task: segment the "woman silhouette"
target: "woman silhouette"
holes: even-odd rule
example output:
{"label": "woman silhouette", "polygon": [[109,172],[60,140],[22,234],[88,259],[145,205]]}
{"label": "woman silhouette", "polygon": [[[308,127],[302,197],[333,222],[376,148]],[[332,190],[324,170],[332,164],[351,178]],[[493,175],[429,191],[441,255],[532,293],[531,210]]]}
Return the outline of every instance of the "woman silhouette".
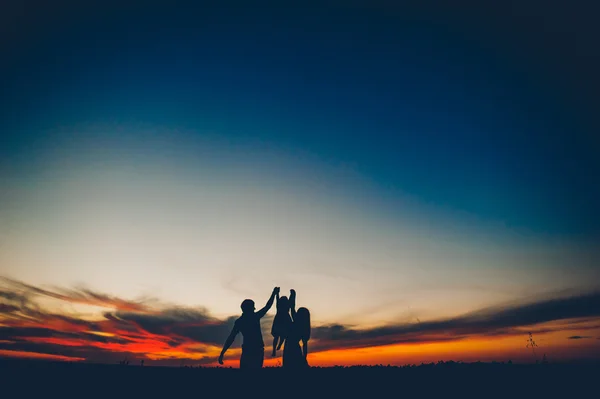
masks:
{"label": "woman silhouette", "polygon": [[[292,323],[286,340],[284,345],[283,356],[283,367],[287,369],[292,369],[296,370],[310,368],[307,361],[308,347],[308,342],[310,338],[311,329],[310,322],[310,313],[308,309],[304,307],[299,308],[297,312],[295,309],[295,300],[296,294],[294,290],[291,290],[289,301],[292,319]],[[299,341],[302,341],[303,347],[300,348]]]}

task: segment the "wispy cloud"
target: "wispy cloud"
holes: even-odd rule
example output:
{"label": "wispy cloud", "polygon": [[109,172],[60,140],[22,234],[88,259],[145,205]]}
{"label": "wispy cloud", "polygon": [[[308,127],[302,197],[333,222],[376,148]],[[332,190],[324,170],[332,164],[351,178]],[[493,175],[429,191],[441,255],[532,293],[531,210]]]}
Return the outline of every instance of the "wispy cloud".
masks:
{"label": "wispy cloud", "polygon": [[[194,308],[126,300],[85,289],[41,288],[3,277],[0,281],[0,355],[10,356],[114,362],[128,358],[132,360],[151,359],[164,364],[176,364],[183,359],[193,360],[197,364],[213,363],[237,316],[222,319],[212,316],[206,308]],[[521,335],[531,331],[540,333],[561,330],[573,330],[600,329],[600,291],[586,294],[549,299],[515,305],[489,308],[452,318],[411,323],[394,324],[367,329],[353,328],[343,324],[313,325],[311,352],[333,349],[360,348],[402,343],[442,342],[459,340],[471,337]],[[42,307],[43,298],[51,298],[65,302],[91,305],[106,309],[93,318],[55,311]],[[265,340],[269,337],[271,316],[263,321]],[[541,324],[561,320],[569,321],[550,327]],[[568,339],[583,339],[589,336],[573,335]]]}
{"label": "wispy cloud", "polygon": [[[436,342],[450,340],[457,340],[475,336],[493,336],[523,334],[527,332],[524,328],[558,320],[581,319],[592,319],[600,317],[600,292],[593,292],[575,296],[549,299],[509,306],[501,306],[483,309],[457,317],[409,324],[396,324],[363,330],[359,329],[352,329],[340,324],[335,324],[317,327],[313,331],[313,337],[318,340],[317,348],[322,350],[326,349],[360,347],[398,343],[425,342]],[[553,328],[546,328],[537,332],[546,332],[571,328],[563,326]],[[589,328],[578,326],[579,330]],[[590,327],[597,329],[600,325]]]}
{"label": "wispy cloud", "polygon": [[77,289],[71,289],[57,288],[53,290],[44,289],[21,282],[10,278],[2,277],[1,279],[15,291],[4,292],[0,292],[0,297],[10,300],[18,299],[21,302],[31,295],[39,295],[70,302],[97,306],[114,308],[125,311],[147,311],[147,307],[138,302],[125,300],[96,292],[85,288]]}
{"label": "wispy cloud", "polygon": [[13,357],[19,358],[38,359],[50,360],[67,361],[79,361],[86,360],[83,358],[73,357],[35,352],[30,352],[10,350],[6,350],[0,349],[0,356]]}
{"label": "wispy cloud", "polygon": [[[46,289],[5,278],[1,280],[5,288],[0,293],[0,350],[10,350],[25,353],[32,352],[98,361],[112,361],[118,358],[128,357],[134,359],[148,358],[165,361],[184,358],[213,361],[217,350],[233,325],[234,317],[223,320],[212,317],[206,309],[160,306],[151,307],[144,303],[130,301],[87,290],[65,289]],[[107,310],[92,321],[74,315],[56,313],[42,307],[39,299],[46,297],[66,302],[93,305]]]}

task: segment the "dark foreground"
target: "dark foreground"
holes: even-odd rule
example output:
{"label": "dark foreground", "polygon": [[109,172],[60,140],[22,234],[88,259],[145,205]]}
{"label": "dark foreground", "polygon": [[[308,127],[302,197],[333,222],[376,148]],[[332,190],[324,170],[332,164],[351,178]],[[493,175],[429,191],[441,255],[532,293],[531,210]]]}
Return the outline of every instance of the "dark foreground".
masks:
{"label": "dark foreground", "polygon": [[485,363],[448,363],[396,368],[388,367],[314,368],[302,374],[290,374],[279,368],[266,368],[257,373],[248,374],[236,369],[214,368],[181,368],[57,363],[28,361],[0,361],[0,377],[2,397],[74,397],[197,398],[213,397],[218,398],[283,398],[288,397],[319,398],[424,398],[500,397],[517,398],[563,398],[596,397],[600,389],[600,364],[577,365],[555,364],[526,365]]}

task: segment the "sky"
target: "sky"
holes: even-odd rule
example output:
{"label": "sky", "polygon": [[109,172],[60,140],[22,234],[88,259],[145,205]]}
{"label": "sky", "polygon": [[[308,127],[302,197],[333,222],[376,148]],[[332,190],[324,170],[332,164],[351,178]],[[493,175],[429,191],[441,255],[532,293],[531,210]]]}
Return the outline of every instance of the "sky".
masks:
{"label": "sky", "polygon": [[[4,2],[0,14],[0,282],[0,356],[114,362],[127,358],[168,365],[191,364],[213,365],[245,298],[264,304],[274,286],[298,291],[298,304],[311,310],[312,329],[309,362],[315,365],[356,364],[405,364],[442,360],[531,362],[546,354],[555,361],[580,361],[600,356],[600,242],[598,120],[600,54],[594,40],[599,34],[590,5],[530,1],[515,2],[515,7],[483,5],[478,2],[393,4],[385,1],[276,3],[206,2],[194,5],[172,2]],[[238,366],[240,337],[226,356],[226,365]],[[263,322],[265,342],[269,345],[273,308]],[[537,350],[525,347],[530,331],[537,342]],[[276,366],[280,357],[265,361]]]}

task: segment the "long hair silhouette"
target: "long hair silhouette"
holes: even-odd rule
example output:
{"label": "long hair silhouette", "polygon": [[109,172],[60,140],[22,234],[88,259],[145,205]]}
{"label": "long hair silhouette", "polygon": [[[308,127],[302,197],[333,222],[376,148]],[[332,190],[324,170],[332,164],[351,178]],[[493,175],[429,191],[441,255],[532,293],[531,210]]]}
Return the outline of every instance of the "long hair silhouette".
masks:
{"label": "long hair silhouette", "polygon": [[296,313],[295,321],[302,341],[306,341],[310,340],[311,330],[310,313],[308,309],[304,307],[300,307]]}

